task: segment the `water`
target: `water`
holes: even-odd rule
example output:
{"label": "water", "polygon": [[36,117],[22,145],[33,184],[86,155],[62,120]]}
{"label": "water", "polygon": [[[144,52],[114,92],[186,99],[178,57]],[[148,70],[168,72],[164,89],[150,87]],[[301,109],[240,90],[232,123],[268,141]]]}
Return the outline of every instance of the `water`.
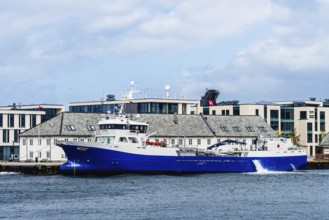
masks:
{"label": "water", "polygon": [[176,175],[121,175],[109,177],[75,177],[56,175],[58,176],[33,176],[10,173],[0,173],[0,219],[299,219],[329,219],[328,211],[329,195],[329,170],[323,171],[287,172],[274,173],[236,174],[231,173],[225,174]]}

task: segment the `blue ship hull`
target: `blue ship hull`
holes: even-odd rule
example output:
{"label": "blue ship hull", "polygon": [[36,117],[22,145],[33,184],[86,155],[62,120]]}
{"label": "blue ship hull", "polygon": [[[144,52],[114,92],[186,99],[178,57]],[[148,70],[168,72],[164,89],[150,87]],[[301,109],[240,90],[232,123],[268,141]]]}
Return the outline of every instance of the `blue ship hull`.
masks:
{"label": "blue ship hull", "polygon": [[106,175],[126,173],[204,173],[227,172],[257,172],[255,161],[261,164],[262,168],[271,171],[291,171],[302,168],[306,163],[306,155],[298,156],[276,157],[246,157],[224,156],[153,156],[133,154],[111,150],[100,149],[91,147],[86,151],[76,149],[79,147],[67,146],[62,146],[69,160],[65,164],[61,165],[60,169],[63,174],[76,175],[82,174],[101,175]]}

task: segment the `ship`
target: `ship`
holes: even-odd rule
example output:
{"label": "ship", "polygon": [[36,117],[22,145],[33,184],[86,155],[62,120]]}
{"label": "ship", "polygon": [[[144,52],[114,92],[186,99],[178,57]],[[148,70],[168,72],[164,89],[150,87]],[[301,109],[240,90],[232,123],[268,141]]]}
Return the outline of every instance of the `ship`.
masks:
{"label": "ship", "polygon": [[159,142],[151,141],[151,136],[156,134],[148,134],[148,123],[138,120],[132,120],[125,116],[125,114],[119,113],[120,114],[107,116],[98,122],[98,129],[92,142],[67,141],[65,140],[56,142],[58,146],[62,147],[68,159],[64,164],[60,166],[61,173],[71,175],[106,175],[130,173],[169,174],[198,173],[241,172],[256,172],[260,169],[271,171],[293,171],[298,170],[305,166],[307,161],[307,157],[305,149],[294,146],[289,138],[275,137],[277,138],[268,138],[256,137],[250,145],[243,142],[228,139],[204,148],[177,146],[168,145],[164,142]]}

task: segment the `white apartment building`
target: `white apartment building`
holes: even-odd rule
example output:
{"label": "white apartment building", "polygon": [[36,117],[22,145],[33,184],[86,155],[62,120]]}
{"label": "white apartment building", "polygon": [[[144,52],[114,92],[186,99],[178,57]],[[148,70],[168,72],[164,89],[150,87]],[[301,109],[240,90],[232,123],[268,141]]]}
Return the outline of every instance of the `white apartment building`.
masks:
{"label": "white apartment building", "polygon": [[212,106],[203,106],[199,109],[199,113],[206,115],[258,115],[262,117],[272,129],[284,135],[289,135],[294,132],[299,138],[299,145],[307,147],[307,152],[309,157],[312,158],[316,156],[316,154],[321,154],[323,150],[320,146],[320,144],[324,136],[329,130],[329,100],[317,101],[313,98],[306,101],[267,102],[262,102],[250,104],[239,104],[238,101],[234,101],[222,102]]}

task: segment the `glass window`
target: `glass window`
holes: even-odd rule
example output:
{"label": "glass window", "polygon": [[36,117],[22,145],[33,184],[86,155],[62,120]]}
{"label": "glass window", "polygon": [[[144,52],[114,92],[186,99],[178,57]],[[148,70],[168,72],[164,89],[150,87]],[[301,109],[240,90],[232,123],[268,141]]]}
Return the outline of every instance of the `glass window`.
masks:
{"label": "glass window", "polygon": [[175,139],[171,139],[171,144],[174,145],[175,145]]}
{"label": "glass window", "polygon": [[25,115],[24,114],[20,114],[19,117],[19,126],[20,128],[24,128],[25,126]]}
{"label": "glass window", "polygon": [[189,139],[189,145],[192,145],[193,141],[192,143],[192,139]]}
{"label": "glass window", "polygon": [[207,139],[207,145],[211,145],[211,139]]}
{"label": "glass window", "polygon": [[247,126],[246,128],[248,132],[254,132],[255,131],[251,126]]}
{"label": "glass window", "polygon": [[120,137],[119,140],[119,142],[127,143],[128,141],[126,137]]}
{"label": "glass window", "polygon": [[9,114],[8,117],[8,127],[14,127],[14,114]]}
{"label": "glass window", "polygon": [[267,129],[265,127],[261,126],[258,127],[261,132],[267,132]]}
{"label": "glass window", "polygon": [[137,138],[133,137],[128,137],[129,141],[132,143],[138,143],[138,142]]}
{"label": "glass window", "polygon": [[241,127],[235,126],[233,126],[234,131],[239,132],[243,131],[239,128]]}
{"label": "glass window", "polygon": [[9,130],[5,129],[3,131],[3,143],[9,143]]}
{"label": "glass window", "polygon": [[36,115],[31,115],[30,118],[30,127],[32,127],[36,126]]}
{"label": "glass window", "polygon": [[300,114],[300,118],[301,120],[306,119],[307,119],[307,112],[305,111],[301,111]]}
{"label": "glass window", "polygon": [[16,144],[19,140],[19,134],[20,130],[14,130],[14,141]]}
{"label": "glass window", "polygon": [[229,132],[229,130],[227,126],[220,126],[220,129],[224,132]]}
{"label": "glass window", "polygon": [[3,127],[3,114],[0,114],[0,127]]}
{"label": "glass window", "polygon": [[197,144],[200,145],[201,145],[201,139],[197,139]]}

